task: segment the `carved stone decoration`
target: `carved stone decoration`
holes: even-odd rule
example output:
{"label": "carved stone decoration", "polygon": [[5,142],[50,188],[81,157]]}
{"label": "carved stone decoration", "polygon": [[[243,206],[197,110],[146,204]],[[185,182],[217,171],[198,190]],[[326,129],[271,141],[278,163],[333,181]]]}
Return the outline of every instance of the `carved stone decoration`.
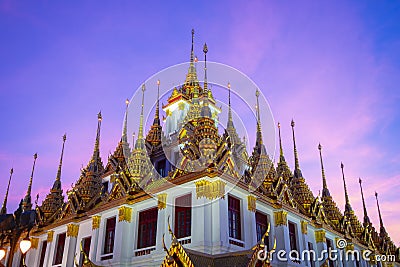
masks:
{"label": "carved stone decoration", "polygon": [[306,221],[301,221],[301,230],[303,234],[307,234],[308,232],[308,222]]}
{"label": "carved stone decoration", "polygon": [[130,223],[132,219],[132,208],[126,207],[127,206],[123,206],[118,209],[118,218],[119,222],[125,221]]}
{"label": "carved stone decoration", "polygon": [[50,243],[53,241],[54,233],[54,231],[48,231],[47,236],[47,242]]}
{"label": "carved stone decoration", "polygon": [[161,210],[166,208],[166,205],[167,193],[161,193],[159,194],[158,195],[158,209]]}
{"label": "carved stone decoration", "polygon": [[274,212],[274,216],[275,226],[286,226],[287,224],[287,212],[282,210],[280,211]]}
{"label": "carved stone decoration", "polygon": [[95,230],[100,228],[101,218],[101,216],[97,215],[96,215],[92,217],[92,230]]}
{"label": "carved stone decoration", "polygon": [[226,182],[224,182],[220,180],[213,181],[211,182],[207,180],[204,179],[199,181],[195,182],[196,188],[196,194],[197,198],[200,198],[205,197],[208,199],[212,200],[218,198],[224,197],[225,193],[225,188]]}
{"label": "carved stone decoration", "polygon": [[315,231],[315,239],[317,243],[326,242],[326,238],[325,237],[326,233],[325,230],[317,230],[319,231]]}
{"label": "carved stone decoration", "polygon": [[256,197],[252,195],[248,195],[248,210],[252,212],[256,212],[256,202],[257,198]]}
{"label": "carved stone decoration", "polygon": [[30,238],[31,244],[31,248],[33,249],[37,249],[38,247],[39,242],[39,238],[32,237]]}
{"label": "carved stone decoration", "polygon": [[67,227],[67,237],[72,237],[77,238],[79,230],[79,225],[75,224],[68,224]]}

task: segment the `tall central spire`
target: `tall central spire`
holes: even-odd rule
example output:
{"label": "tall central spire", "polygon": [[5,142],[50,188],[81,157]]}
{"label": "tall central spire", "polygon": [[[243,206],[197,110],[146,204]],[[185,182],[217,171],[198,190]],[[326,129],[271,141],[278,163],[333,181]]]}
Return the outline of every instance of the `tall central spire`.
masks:
{"label": "tall central spire", "polygon": [[3,215],[7,213],[7,203],[9,191],[11,181],[13,173],[13,169],[12,167],[10,171],[10,175],[9,179],[6,193],[2,207],[0,211],[0,215]]}
{"label": "tall central spire", "polygon": [[30,210],[32,209],[31,196],[32,185],[34,172],[37,157],[37,153],[35,153],[34,156],[34,160],[31,174],[30,181],[28,187],[28,189],[23,201],[23,210],[26,211]]}
{"label": "tall central spire", "polygon": [[296,143],[295,136],[295,130],[294,132],[295,123],[293,119],[292,119],[291,123],[293,139],[294,150],[295,166],[295,170],[294,174],[298,177],[302,176],[299,164],[299,161],[298,156]]}
{"label": "tall central spire", "polygon": [[281,132],[280,127],[281,129],[281,125],[278,121],[277,127],[278,125],[278,133],[279,139],[280,155],[280,162],[284,162],[285,161],[285,157],[284,156],[282,144],[281,137]]}
{"label": "tall central spire", "polygon": [[144,132],[143,128],[144,114],[144,93],[146,89],[145,86],[145,84],[143,84],[141,89],[142,91],[141,111],[140,118],[140,122],[139,129],[138,138],[136,142],[135,148],[137,149],[139,148],[144,149],[144,136],[143,132]]}
{"label": "tall central spire", "polygon": [[125,103],[126,105],[126,110],[124,120],[123,130],[122,139],[121,137],[122,141],[122,142],[127,143],[128,143],[127,132],[127,126],[128,114],[129,100],[130,99],[126,99]]}
{"label": "tall central spire", "polygon": [[228,81],[228,86],[227,84],[228,90],[228,119],[227,128],[234,128],[233,120],[232,117],[231,100],[231,85]]}
{"label": "tall central spire", "polygon": [[328,190],[326,179],[323,163],[322,152],[322,147],[320,143],[318,146],[318,148],[320,156],[320,160],[322,176],[323,184],[322,197],[329,197],[330,195],[329,188]]}
{"label": "tall central spire", "polygon": [[263,144],[262,138],[261,123],[260,115],[259,98],[260,93],[257,87],[256,90],[256,106],[257,124],[257,129],[256,142],[256,146],[259,146]]}
{"label": "tall central spire", "polygon": [[157,80],[157,101],[156,105],[155,116],[153,124],[156,125],[160,125],[159,107],[160,91],[160,80]]}
{"label": "tall central spire", "polygon": [[64,134],[63,137],[62,151],[61,152],[60,160],[57,173],[56,179],[53,185],[53,190],[61,190],[61,173],[63,160],[64,150],[66,138],[66,134]]}
{"label": "tall central spire", "polygon": [[207,97],[208,95],[208,90],[207,73],[207,57],[206,57],[208,50],[207,44],[205,43],[203,47],[204,57],[204,62],[205,60],[204,67],[204,93]]}
{"label": "tall central spire", "polygon": [[191,88],[189,92],[188,90],[188,93],[194,93],[194,91],[199,89],[198,86],[198,81],[197,76],[195,63],[194,48],[194,29],[192,29],[191,36],[191,46],[190,63],[188,72],[185,83],[186,86],[194,86],[194,88]]}
{"label": "tall central spire", "polygon": [[364,214],[363,223],[365,228],[366,226],[371,224],[370,220],[368,216],[365,202],[363,192],[362,186],[362,182],[361,178],[359,178],[359,182],[361,191],[362,200],[363,206]]}
{"label": "tall central spire", "polygon": [[95,145],[93,155],[93,159],[97,159],[99,157],[100,153],[99,147],[100,145],[100,135],[101,127],[102,117],[101,110],[98,114],[98,123],[96,137]]}
{"label": "tall central spire", "polygon": [[380,223],[380,234],[381,236],[385,236],[387,233],[384,226],[381,214],[378,198],[378,194],[376,191],[375,194],[377,204],[378,212]]}
{"label": "tall central spire", "polygon": [[350,212],[352,211],[352,207],[351,207],[348,194],[347,189],[345,178],[344,171],[344,165],[345,164],[341,163],[341,167],[343,180],[345,196],[345,203],[346,201],[345,208],[345,212]]}

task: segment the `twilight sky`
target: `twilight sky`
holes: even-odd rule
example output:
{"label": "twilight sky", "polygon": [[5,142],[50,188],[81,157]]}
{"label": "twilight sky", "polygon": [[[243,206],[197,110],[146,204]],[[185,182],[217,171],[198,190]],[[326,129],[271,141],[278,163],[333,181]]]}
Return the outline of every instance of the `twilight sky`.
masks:
{"label": "twilight sky", "polygon": [[63,134],[67,134],[62,180],[65,190],[78,179],[82,164],[86,165],[92,155],[97,122],[96,114],[100,109],[103,114],[101,149],[103,162],[115,148],[120,137],[124,110],[124,100],[131,97],[143,81],[160,70],[189,59],[191,27],[196,29],[196,53],[201,57],[202,44],[206,41],[209,48],[208,59],[230,65],[242,71],[258,84],[269,101],[275,120],[281,122],[284,151],[289,164],[293,166],[290,120],[294,118],[296,122],[296,135],[301,167],[306,180],[316,196],[322,185],[317,144],[321,141],[329,188],[340,209],[344,209],[344,197],[340,166],[340,161],[344,163],[351,204],[362,221],[362,209],[358,178],[362,177],[368,212],[375,226],[379,227],[374,191],[378,192],[385,226],[396,245],[400,245],[399,209],[400,203],[400,105],[400,3],[393,1],[256,1],[246,1],[233,5],[231,1],[150,2],[120,1],[116,4],[106,1],[62,2],[18,2],[6,0],[0,2],[0,110],[1,120],[0,143],[0,201],[4,197],[10,168],[15,167],[8,207],[10,212],[16,209],[18,201],[24,196],[31,171],[34,152],[38,153],[33,189],[33,197],[39,192],[42,200],[48,192],[56,175]]}

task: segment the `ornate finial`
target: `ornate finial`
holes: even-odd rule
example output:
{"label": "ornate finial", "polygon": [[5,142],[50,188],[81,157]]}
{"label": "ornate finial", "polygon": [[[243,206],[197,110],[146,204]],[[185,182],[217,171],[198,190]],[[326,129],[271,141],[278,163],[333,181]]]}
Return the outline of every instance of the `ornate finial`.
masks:
{"label": "ornate finial", "polygon": [[129,99],[127,99],[125,100],[126,108],[124,122],[123,128],[122,141],[122,142],[127,143],[128,143],[127,136],[127,128],[128,112],[128,108],[130,103]]}
{"label": "ornate finial", "polygon": [[279,144],[280,148],[280,162],[284,162],[285,160],[283,152],[283,150],[281,138],[281,132],[280,127],[281,129],[281,124],[278,122],[277,126],[278,128]]}
{"label": "ornate finial", "polygon": [[7,203],[9,191],[11,179],[12,179],[13,172],[13,168],[12,167],[10,171],[10,175],[9,179],[6,193],[2,207],[0,211],[0,215],[8,214],[7,213]]}
{"label": "ornate finial", "polygon": [[227,85],[228,89],[228,123],[227,127],[231,127],[234,128],[233,123],[232,115],[231,104],[231,85],[229,81]]}
{"label": "ornate finial", "polygon": [[194,61],[194,32],[195,34],[194,29],[192,29],[191,34],[191,54],[190,59],[191,65]]}
{"label": "ornate finial", "polygon": [[203,47],[204,57],[204,72],[205,70],[204,79],[204,92],[207,97],[208,95],[208,90],[207,73],[207,60],[206,55],[208,51],[208,48],[206,42]]}
{"label": "ornate finial", "polygon": [[155,115],[154,123],[156,123],[160,124],[159,117],[159,101],[160,95],[159,97],[160,87],[160,80],[157,80],[157,101]]}
{"label": "ornate finial", "polygon": [[295,171],[298,172],[300,170],[298,156],[296,144],[295,138],[295,134],[294,130],[295,124],[294,120],[292,119],[291,123],[293,139],[294,149],[295,165]]}
{"label": "ornate finial", "polygon": [[350,212],[352,209],[352,207],[351,207],[348,194],[347,189],[345,178],[344,171],[344,165],[341,161],[341,166],[343,179],[345,195],[345,200],[346,202],[345,207],[345,211]]}
{"label": "ornate finial", "polygon": [[378,194],[376,191],[375,194],[377,204],[378,212],[380,223],[380,235],[383,236],[381,235],[386,235],[386,232],[385,227],[384,227],[382,218],[378,199]]}
{"label": "ornate finial", "polygon": [[101,110],[98,114],[98,123],[96,136],[94,152],[93,153],[93,159],[98,158],[100,154],[99,150],[100,140],[100,134],[102,118]]}
{"label": "ornate finial", "polygon": [[322,153],[322,147],[320,143],[319,142],[318,148],[320,156],[321,170],[322,174],[323,184],[322,197],[326,197],[330,196],[330,193],[327,186],[326,178],[323,164]]}
{"label": "ornate finial", "polygon": [[136,148],[144,148],[144,143],[143,138],[144,140],[143,129],[143,123],[144,117],[143,119],[144,113],[144,93],[146,89],[145,84],[143,84],[141,89],[142,91],[142,97],[141,108],[140,121],[138,137],[135,147]]}
{"label": "ornate finial", "polygon": [[31,193],[33,178],[36,161],[37,157],[37,153],[35,153],[34,156],[34,160],[31,174],[30,181],[29,183],[27,192],[23,201],[23,209],[24,211],[31,210],[32,208],[31,197]]}
{"label": "ornate finial", "polygon": [[256,139],[257,137],[256,144],[261,145],[262,143],[262,139],[261,122],[260,115],[259,98],[260,93],[257,87],[255,92],[256,98],[256,106],[257,124],[257,134]]}
{"label": "ornate finial", "polygon": [[[60,181],[61,177],[61,173],[63,158],[65,142],[67,137],[65,133],[63,136],[62,152],[61,150],[61,153],[60,160],[57,173],[56,180],[56,181]],[[56,185],[56,184],[57,183],[53,184]]]}
{"label": "ornate finial", "polygon": [[363,222],[365,228],[366,226],[371,224],[370,220],[368,216],[366,207],[364,198],[362,186],[362,182],[361,178],[359,178],[359,182],[360,186],[362,199],[364,214],[364,219],[363,217],[364,223]]}

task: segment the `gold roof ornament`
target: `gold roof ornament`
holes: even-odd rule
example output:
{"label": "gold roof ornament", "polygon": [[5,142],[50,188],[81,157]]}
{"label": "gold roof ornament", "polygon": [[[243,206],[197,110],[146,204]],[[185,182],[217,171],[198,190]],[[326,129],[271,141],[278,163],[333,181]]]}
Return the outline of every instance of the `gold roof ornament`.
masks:
{"label": "gold roof ornament", "polygon": [[160,267],[182,267],[180,266],[189,267],[194,267],[194,266],[191,260],[181,244],[179,243],[170,226],[169,217],[168,215],[168,230],[171,236],[171,245],[169,249],[167,248],[165,244],[164,236],[163,234],[162,241],[163,249],[164,249],[167,255],[166,256]]}
{"label": "gold roof ornament", "polygon": [[346,201],[345,207],[344,216],[350,223],[352,232],[355,236],[359,237],[363,230],[361,224],[355,214],[352,208],[350,203],[348,194],[347,189],[344,171],[344,165],[342,162],[341,165],[343,181],[345,196],[345,203]]}
{"label": "gold roof ornament", "polygon": [[321,198],[325,213],[329,223],[334,229],[339,229],[339,221],[341,220],[342,216],[341,212],[340,211],[332,197],[330,193],[327,185],[325,173],[323,165],[322,151],[322,147],[319,143],[318,147],[320,158],[321,167],[322,181],[323,183],[322,194]]}
{"label": "gold roof ornament", "polygon": [[10,173],[10,175],[7,188],[4,200],[2,206],[1,210],[0,211],[0,215],[4,215],[7,214],[7,203],[9,191],[11,181],[13,173],[13,168],[11,168]]}
{"label": "gold roof ornament", "polygon": [[371,224],[371,222],[368,216],[365,202],[364,197],[362,185],[362,181],[360,177],[359,180],[359,181],[361,193],[363,208],[364,215],[363,220],[363,226],[366,227],[366,226]]}
{"label": "gold roof ornament", "polygon": [[277,165],[276,171],[277,173],[277,177],[282,177],[283,181],[288,185],[290,184],[290,180],[292,176],[293,176],[287,163],[284,156],[282,144],[281,135],[281,125],[278,121],[277,128],[278,126],[278,133],[280,152],[280,156],[279,161]]}
{"label": "gold roof ornament", "polygon": [[31,175],[28,187],[27,192],[24,198],[22,203],[24,212],[32,209],[31,194],[33,178],[35,167],[37,157],[37,153],[35,153],[33,157],[34,157],[34,160]]}
{"label": "gold roof ornament", "polygon": [[74,186],[71,190],[67,191],[68,198],[68,202],[64,211],[63,217],[67,213],[76,214],[80,214],[88,210],[101,201],[101,194],[103,186],[101,176],[105,171],[103,163],[100,156],[100,134],[102,118],[101,112],[99,112],[97,116],[98,120],[96,137],[94,149],[92,157],[88,164],[83,170],[82,168],[80,177]]}
{"label": "gold roof ornament", "polygon": [[159,101],[160,97],[159,93],[160,89],[160,80],[158,80],[157,83],[157,100],[155,113],[153,123],[146,137],[146,143],[151,147],[148,150],[149,154],[153,153],[156,147],[157,147],[161,144],[162,140],[162,127],[160,122],[159,105]]}
{"label": "gold roof ornament", "polygon": [[150,183],[154,177],[154,169],[149,159],[145,145],[145,140],[143,134],[144,95],[146,88],[144,83],[142,86],[142,98],[140,118],[139,132],[137,140],[134,148],[129,159],[128,166],[130,178],[128,185],[131,189],[135,191],[136,184],[142,188]]}
{"label": "gold roof ornament", "polygon": [[271,262],[272,256],[276,249],[276,240],[274,237],[274,241],[273,246],[270,250],[269,245],[269,241],[270,223],[268,223],[268,226],[266,232],[265,232],[260,240],[257,245],[255,245],[252,249],[253,252],[250,260],[247,266],[248,267],[267,267],[271,266]]}
{"label": "gold roof ornament", "polygon": [[65,133],[62,138],[63,141],[61,153],[60,160],[56,177],[52,188],[49,193],[46,197],[41,206],[37,207],[38,214],[40,225],[48,224],[55,220],[59,216],[61,211],[64,204],[64,199],[63,192],[61,184],[61,174],[63,159],[65,143],[67,138]]}
{"label": "gold roof ornament", "polygon": [[299,210],[306,215],[310,215],[310,208],[315,199],[309,187],[305,181],[305,179],[302,174],[299,164],[298,154],[296,144],[295,133],[294,129],[295,125],[293,118],[291,122],[293,141],[294,150],[295,168],[293,177],[291,180],[291,189],[296,202],[300,204],[302,208]]}

